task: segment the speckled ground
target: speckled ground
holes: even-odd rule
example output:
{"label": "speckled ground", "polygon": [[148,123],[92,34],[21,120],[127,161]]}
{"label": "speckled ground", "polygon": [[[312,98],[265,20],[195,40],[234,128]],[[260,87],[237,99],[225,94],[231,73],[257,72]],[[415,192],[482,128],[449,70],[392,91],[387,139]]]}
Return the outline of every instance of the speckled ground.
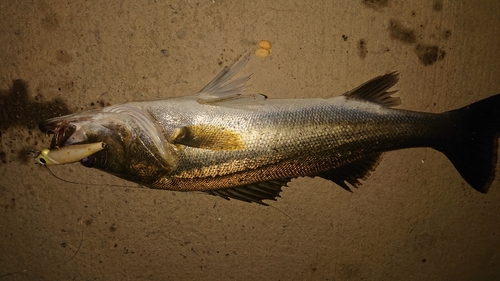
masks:
{"label": "speckled ground", "polygon": [[244,73],[253,73],[250,91],[263,93],[273,98],[328,97],[340,94],[374,76],[394,70],[401,72],[398,88],[405,109],[439,112],[459,107],[500,92],[499,49],[500,1],[419,1],[304,1],[89,1],[68,1],[1,1],[0,10],[0,280],[402,280],[500,280],[500,181],[496,179],[488,195],[478,194],[466,184],[443,155],[430,149],[414,149],[387,153],[375,173],[352,195],[326,180],[306,178],[292,181],[279,200],[268,207],[225,200],[202,194],[139,189],[136,185],[76,164],[54,168],[52,172],[71,183],[57,179],[24,155],[32,149],[47,147],[51,140],[38,131],[37,123],[45,118],[133,100],[186,95],[196,93],[225,65],[246,51],[255,52],[258,40],[267,39],[272,43],[272,54],[265,58],[253,56]]}

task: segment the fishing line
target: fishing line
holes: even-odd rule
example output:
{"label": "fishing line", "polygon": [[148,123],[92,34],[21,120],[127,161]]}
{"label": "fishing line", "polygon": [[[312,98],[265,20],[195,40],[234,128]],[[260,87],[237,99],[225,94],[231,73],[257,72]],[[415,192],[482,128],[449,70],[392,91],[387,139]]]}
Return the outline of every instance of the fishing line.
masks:
{"label": "fishing line", "polygon": [[[46,168],[51,175],[55,178],[63,182],[71,184],[83,185],[92,186],[103,186],[126,187],[135,187],[133,186],[120,185],[108,184],[98,184],[90,183],[76,182],[69,180],[63,178],[57,175],[52,171],[48,165],[41,165]],[[322,252],[324,251],[317,245],[317,241],[310,236],[292,217],[283,211],[272,205],[267,205],[270,207],[281,213],[283,215],[297,227],[301,230],[300,231],[306,235],[310,241],[312,241],[315,248]],[[82,224],[81,239],[79,245],[75,253],[67,260],[57,265],[62,265],[66,264],[76,257],[76,256],[80,250],[83,243],[83,226]],[[1,278],[8,275],[2,275]]]}
{"label": "fishing line", "polygon": [[314,247],[316,247],[320,252],[324,252],[323,251],[317,244],[316,240],[311,237],[297,222],[294,221],[292,217],[283,211],[272,205],[268,205],[268,207],[270,207],[276,210],[285,216],[294,224],[308,237],[310,241],[313,241]]}
{"label": "fishing line", "polygon": [[67,183],[81,185],[100,186],[122,187],[131,188],[136,186],[117,185],[115,184],[100,184],[90,183],[76,182],[72,181],[62,178],[54,173],[47,165],[41,165],[46,168],[52,176],[59,180]]}
{"label": "fishing line", "polygon": [[[80,185],[101,186],[129,187],[134,187],[132,186],[121,185],[107,184],[100,184],[77,182],[65,179],[57,175],[49,168],[50,164],[49,163],[57,164],[62,163],[67,163],[65,162],[60,162],[61,160],[68,161],[68,156],[66,155],[62,156],[58,154],[55,160],[48,158],[49,162],[44,158],[48,157],[49,153],[55,154],[47,149],[45,150],[49,151],[44,154],[44,150],[40,151],[34,150],[29,151],[26,155],[27,157],[38,158],[41,154],[45,155],[38,161],[34,163],[46,167],[50,174],[55,178],[63,182]],[[85,150],[87,151],[93,148],[99,151],[105,149],[105,158],[100,160],[103,161],[103,165],[106,165],[108,156],[107,151],[107,145],[101,141],[100,143],[96,143],[101,147],[93,147],[94,144],[90,144],[93,146],[89,146],[86,144]],[[71,158],[71,162],[67,162],[68,164],[73,162],[74,159],[77,159],[82,156],[82,151],[77,151],[80,153],[76,153],[77,158]],[[83,159],[88,159],[87,157]]]}
{"label": "fishing line", "polygon": [[[84,238],[84,225],[81,219],[80,218],[81,229],[81,233],[80,242],[78,247],[74,254],[67,260],[61,263],[48,265],[49,269],[57,266],[61,266],[66,264],[76,257],[76,256],[79,252],[82,246]],[[32,269],[33,270],[24,269],[20,271],[8,272],[2,275],[0,275],[0,278],[9,277],[7,276],[15,275],[19,274],[34,275],[38,277],[42,277],[36,272],[40,270],[39,266]]]}
{"label": "fishing line", "polygon": [[69,262],[74,258],[75,258],[78,253],[80,250],[83,243],[84,229],[83,223],[80,219],[81,227],[81,239],[78,247],[75,253],[69,259],[62,263],[58,264],[59,266],[62,265],[63,265]]}

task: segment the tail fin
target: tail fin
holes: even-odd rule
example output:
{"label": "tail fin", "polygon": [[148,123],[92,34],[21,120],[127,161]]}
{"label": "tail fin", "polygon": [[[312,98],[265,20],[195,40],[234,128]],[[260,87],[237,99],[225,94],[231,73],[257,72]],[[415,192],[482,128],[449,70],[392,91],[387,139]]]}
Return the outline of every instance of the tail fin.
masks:
{"label": "tail fin", "polygon": [[489,189],[495,177],[495,170],[497,163],[497,157],[498,139],[500,131],[500,94],[493,96],[456,110],[445,113],[458,116],[457,123],[455,123],[456,135],[445,147],[436,148],[444,153],[450,160],[461,175],[473,188],[482,193],[486,193]]}

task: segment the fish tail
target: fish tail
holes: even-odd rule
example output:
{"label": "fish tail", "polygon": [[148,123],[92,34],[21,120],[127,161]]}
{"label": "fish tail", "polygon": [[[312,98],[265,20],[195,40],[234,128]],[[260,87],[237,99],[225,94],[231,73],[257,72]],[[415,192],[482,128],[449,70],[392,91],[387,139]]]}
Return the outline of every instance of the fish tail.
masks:
{"label": "fish tail", "polygon": [[500,94],[496,95],[474,103],[459,109],[443,113],[452,119],[453,132],[452,136],[446,144],[439,147],[434,147],[446,155],[461,175],[473,188],[482,193],[487,193],[495,177],[495,169],[497,164],[497,160],[498,139],[500,131]]}

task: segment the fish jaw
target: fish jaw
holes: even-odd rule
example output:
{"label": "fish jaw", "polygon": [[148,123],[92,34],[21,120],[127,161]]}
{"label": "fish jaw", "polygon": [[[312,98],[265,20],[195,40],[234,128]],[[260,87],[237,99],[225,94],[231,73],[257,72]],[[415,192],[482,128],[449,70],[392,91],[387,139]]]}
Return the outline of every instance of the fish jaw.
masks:
{"label": "fish jaw", "polygon": [[50,135],[54,135],[51,142],[50,149],[54,149],[62,147],[70,137],[74,134],[76,130],[76,126],[70,123],[65,119],[58,117],[59,118],[54,118],[43,121],[39,123],[39,129],[44,133]]}
{"label": "fish jaw", "polygon": [[79,113],[47,119],[39,123],[39,128],[43,133],[54,136],[51,143],[50,149],[54,149],[73,144],[84,143],[88,142],[87,131],[91,131],[96,129],[89,130],[88,125],[94,123],[98,119],[99,119],[97,110],[83,113]]}

